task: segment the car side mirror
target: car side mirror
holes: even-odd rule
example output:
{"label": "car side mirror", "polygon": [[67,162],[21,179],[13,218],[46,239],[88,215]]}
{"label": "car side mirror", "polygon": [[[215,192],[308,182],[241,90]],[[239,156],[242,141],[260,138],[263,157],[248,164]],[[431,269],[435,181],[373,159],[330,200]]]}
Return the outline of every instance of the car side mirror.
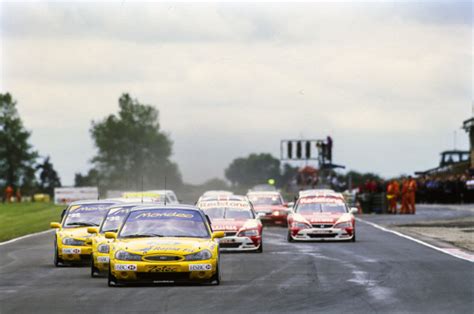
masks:
{"label": "car side mirror", "polygon": [[225,235],[224,231],[216,231],[212,233],[212,239],[223,238]]}
{"label": "car side mirror", "polygon": [[50,228],[57,229],[61,228],[61,224],[57,222],[51,222],[50,224]]}
{"label": "car side mirror", "polygon": [[350,208],[350,213],[353,214],[353,215],[358,213],[358,208],[354,207]]}
{"label": "car side mirror", "polygon": [[117,237],[117,233],[113,232],[105,232],[105,238],[110,239],[116,239]]}
{"label": "car side mirror", "polygon": [[99,230],[98,229],[97,227],[88,227],[87,230],[88,233],[93,234],[97,234]]}

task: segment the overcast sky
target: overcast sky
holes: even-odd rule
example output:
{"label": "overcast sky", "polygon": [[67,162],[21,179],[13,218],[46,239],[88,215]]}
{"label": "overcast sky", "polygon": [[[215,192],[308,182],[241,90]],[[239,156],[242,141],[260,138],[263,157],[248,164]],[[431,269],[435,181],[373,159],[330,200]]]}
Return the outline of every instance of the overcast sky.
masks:
{"label": "overcast sky", "polygon": [[376,172],[386,177],[431,168],[438,164],[440,151],[453,148],[455,130],[457,134],[457,149],[468,149],[467,135],[460,129],[462,121],[472,116],[472,56],[472,6],[471,2],[397,2],[216,4],[132,3],[128,0],[112,3],[0,3],[1,52],[0,92],[10,92],[18,102],[18,108],[26,128],[32,131],[31,141],[40,154],[50,156],[65,185],[73,184],[75,172],[86,172],[95,151],[89,132],[92,120],[98,120],[118,110],[118,99],[123,91],[159,109],[162,128],[174,140],[173,157],[187,182],[200,183],[212,177],[224,177],[224,168],[235,158],[254,152],[269,152],[279,157],[280,138],[324,138],[329,134],[334,138],[334,161],[355,170]]}

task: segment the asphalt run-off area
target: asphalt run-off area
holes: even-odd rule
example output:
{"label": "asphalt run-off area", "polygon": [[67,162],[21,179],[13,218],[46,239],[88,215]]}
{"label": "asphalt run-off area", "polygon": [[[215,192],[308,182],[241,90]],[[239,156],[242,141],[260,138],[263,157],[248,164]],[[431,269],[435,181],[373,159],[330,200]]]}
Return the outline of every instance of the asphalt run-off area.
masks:
{"label": "asphalt run-off area", "polygon": [[[88,267],[54,267],[52,263],[53,253],[53,232],[48,232],[0,245],[0,313],[125,313],[142,312],[165,313],[312,313],[472,313],[474,306],[474,263],[457,258],[411,240],[383,230],[367,223],[381,218],[371,215],[357,222],[357,243],[288,243],[286,239],[286,228],[267,226],[264,230],[264,253],[232,253],[222,254],[222,281],[220,286],[198,285],[163,285],[117,288],[108,288],[105,278],[91,279]],[[454,211],[449,215],[460,215]]]}

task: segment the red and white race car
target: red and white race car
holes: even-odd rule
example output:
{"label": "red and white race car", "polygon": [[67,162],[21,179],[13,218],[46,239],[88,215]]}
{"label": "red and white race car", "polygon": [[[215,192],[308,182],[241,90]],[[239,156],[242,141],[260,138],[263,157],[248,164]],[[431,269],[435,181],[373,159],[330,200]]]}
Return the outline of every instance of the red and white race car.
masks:
{"label": "red and white race car", "polygon": [[251,204],[246,197],[233,195],[225,198],[221,197],[213,200],[209,198],[200,201],[197,205],[210,219],[213,231],[224,231],[226,237],[219,239],[220,251],[250,251],[263,252],[262,231],[263,227],[261,222],[258,218]]}
{"label": "red and white race car", "polygon": [[288,217],[288,241],[348,241],[355,241],[356,237],[355,220],[354,215],[357,211],[356,207],[349,209],[341,193],[324,191],[326,192],[316,192],[311,194],[307,194],[299,198],[295,205],[294,210]]}
{"label": "red and white race car", "polygon": [[280,193],[276,191],[255,191],[253,192],[248,192],[247,195],[248,198],[252,204],[257,214],[260,218],[263,223],[270,223],[278,225],[287,225],[287,218],[290,210],[287,203],[285,203]]}

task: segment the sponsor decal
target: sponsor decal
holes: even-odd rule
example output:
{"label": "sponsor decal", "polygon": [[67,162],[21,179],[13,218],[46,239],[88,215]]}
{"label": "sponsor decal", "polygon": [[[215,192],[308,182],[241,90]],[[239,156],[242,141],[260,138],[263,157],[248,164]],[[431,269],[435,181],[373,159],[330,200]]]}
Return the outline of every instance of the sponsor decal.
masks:
{"label": "sponsor decal", "polygon": [[190,253],[194,252],[194,249],[188,248],[177,247],[169,246],[153,245],[155,246],[151,246],[144,248],[138,249],[135,251],[141,252],[160,251],[160,252],[175,251],[179,252]]}
{"label": "sponsor decal", "polygon": [[179,269],[175,266],[159,265],[151,265],[153,266],[148,266],[147,269],[148,272],[177,272],[178,270]]}
{"label": "sponsor decal", "polygon": [[233,225],[212,225],[212,229],[215,230],[232,231],[236,231],[238,230],[237,226]]}
{"label": "sponsor decal", "polygon": [[223,239],[219,239],[219,243],[224,243],[222,244],[230,243],[234,243],[235,241],[235,239],[231,239],[221,238]]}
{"label": "sponsor decal", "polygon": [[202,221],[201,215],[197,211],[187,210],[171,209],[169,210],[158,210],[142,211],[132,212],[131,216],[130,216],[129,220],[133,220],[137,221],[137,220],[160,219],[183,219],[197,221]]}
{"label": "sponsor decal", "polygon": [[63,254],[81,254],[81,248],[63,248],[62,251]]}
{"label": "sponsor decal", "polygon": [[137,271],[137,265],[135,264],[115,264],[115,270],[118,271]]}
{"label": "sponsor decal", "polygon": [[199,204],[200,209],[215,208],[226,208],[245,209],[250,209],[250,206],[248,202],[244,201],[204,201]]}
{"label": "sponsor decal", "polygon": [[86,212],[103,210],[112,205],[112,204],[93,204],[89,205],[75,205],[68,209],[71,214],[76,213]]}
{"label": "sponsor decal", "polygon": [[97,262],[100,263],[109,263],[109,256],[98,256],[97,258]]}
{"label": "sponsor decal", "polygon": [[212,265],[210,264],[190,264],[189,267],[189,271],[207,271],[212,270]]}

